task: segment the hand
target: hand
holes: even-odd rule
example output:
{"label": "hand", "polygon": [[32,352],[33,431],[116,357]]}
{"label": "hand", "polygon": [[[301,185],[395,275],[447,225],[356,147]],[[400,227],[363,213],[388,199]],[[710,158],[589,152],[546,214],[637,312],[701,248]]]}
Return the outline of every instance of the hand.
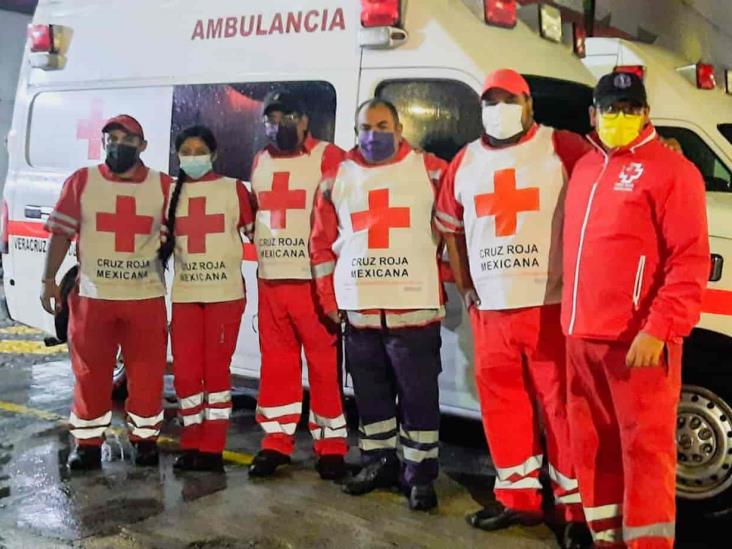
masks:
{"label": "hand", "polygon": [[659,366],[661,357],[665,344],[663,341],[643,332],[639,332],[632,343],[626,358],[626,365],[630,368],[654,367]]}
{"label": "hand", "polygon": [[[55,280],[50,279],[42,282],[42,290],[40,298],[43,309],[50,314],[54,314],[61,309],[61,294],[59,286],[56,284]],[[51,300],[53,300],[53,305],[51,301]]]}
{"label": "hand", "polygon": [[680,143],[677,139],[673,138],[661,138],[661,143],[667,148],[675,152],[679,153],[683,155],[684,154],[683,149]]}
{"label": "hand", "polygon": [[476,307],[480,305],[481,301],[477,293],[473,287],[471,287],[464,291],[462,296],[464,307],[465,305],[466,310],[470,310],[474,306]]}
{"label": "hand", "polygon": [[340,311],[335,310],[327,313],[326,314],[327,318],[329,318],[335,325],[340,326],[342,321],[342,316],[340,312]]}

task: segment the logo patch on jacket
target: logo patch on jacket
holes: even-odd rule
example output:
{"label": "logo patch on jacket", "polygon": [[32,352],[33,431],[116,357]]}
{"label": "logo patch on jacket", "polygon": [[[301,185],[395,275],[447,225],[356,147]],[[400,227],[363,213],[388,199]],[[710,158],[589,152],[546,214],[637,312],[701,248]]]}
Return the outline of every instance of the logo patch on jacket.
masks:
{"label": "logo patch on jacket", "polygon": [[633,162],[623,168],[619,176],[618,180],[614,185],[614,191],[631,192],[634,190],[634,182],[642,176],[644,172],[644,168],[643,163]]}

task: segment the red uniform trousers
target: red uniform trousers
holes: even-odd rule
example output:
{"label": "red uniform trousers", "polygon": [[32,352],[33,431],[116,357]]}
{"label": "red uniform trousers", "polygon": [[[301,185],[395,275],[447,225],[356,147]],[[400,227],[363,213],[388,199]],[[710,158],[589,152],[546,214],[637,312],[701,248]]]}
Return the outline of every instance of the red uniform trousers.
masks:
{"label": "red uniform trousers", "polygon": [[625,362],[630,343],[600,341],[569,338],[567,343],[569,384],[568,407],[573,451],[585,514],[598,547],[673,548],[675,526],[676,419],[681,383],[681,344],[670,344],[666,346],[662,367],[628,368]]}
{"label": "red uniform trousers", "polygon": [[166,365],[167,337],[165,300],[161,298],[122,301],[93,299],[79,296],[75,291],[70,297],[69,339],[72,368],[76,379],[72,409],[69,422],[71,433],[80,445],[100,445],[105,431],[111,422],[113,372],[116,364],[118,349],[121,348],[127,377],[128,398],[126,403],[127,421],[130,441],[156,440],[163,420],[162,402],[163,378]]}
{"label": "red uniform trousers", "polygon": [[179,414],[183,425],[180,445],[182,449],[213,453],[220,453],[224,451],[232,408],[230,370],[231,359],[236,347],[242,315],[245,307],[245,299],[214,303],[174,303],[172,310],[171,340],[174,363],[174,383],[180,406]]}
{"label": "red uniform trousers", "polygon": [[301,353],[303,349],[306,357],[310,390],[310,407],[309,428],[314,439],[314,447],[316,455],[333,454],[345,455],[347,451],[347,428],[342,406],[342,394],[340,377],[340,340],[336,330],[328,327],[316,303],[314,284],[310,280],[298,281],[293,280],[269,281],[259,279],[259,334],[262,359],[259,396],[256,419],[265,432],[262,447],[291,455],[294,449],[294,434],[301,415],[303,394]]}
{"label": "red uniform trousers", "polygon": [[475,352],[476,377],[485,431],[497,473],[494,491],[496,498],[508,508],[538,515],[542,514],[542,490],[538,475],[545,459],[542,444],[542,422],[546,438],[546,450],[558,517],[568,521],[584,521],[571,454],[566,406],[565,340],[560,323],[560,305],[538,307],[499,311],[471,310]]}

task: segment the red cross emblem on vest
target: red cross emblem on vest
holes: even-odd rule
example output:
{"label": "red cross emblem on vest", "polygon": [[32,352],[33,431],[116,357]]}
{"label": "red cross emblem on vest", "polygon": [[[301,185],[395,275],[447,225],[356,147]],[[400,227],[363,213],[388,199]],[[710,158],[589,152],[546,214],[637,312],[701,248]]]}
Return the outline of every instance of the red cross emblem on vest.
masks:
{"label": "red cross emblem on vest", "polygon": [[116,211],[112,213],[99,212],[96,216],[97,232],[110,232],[115,234],[115,252],[135,253],[135,236],[140,235],[150,235],[153,227],[153,217],[136,215],[136,199],[132,196],[116,196]]}
{"label": "red cross emblem on vest", "polygon": [[177,235],[188,237],[187,246],[188,253],[197,254],[206,253],[206,239],[208,234],[221,233],[225,233],[225,218],[224,214],[206,214],[206,197],[189,198],[188,216],[176,219],[175,231]]}
{"label": "red cross emblem on vest", "polygon": [[368,249],[386,249],[390,247],[390,230],[394,228],[407,228],[411,226],[409,207],[389,207],[389,189],[370,190],[368,196],[368,210],[351,214],[351,221],[354,232],[368,229]]}
{"label": "red cross emblem on vest", "polygon": [[287,211],[291,209],[297,209],[304,210],[306,206],[306,190],[289,190],[290,172],[275,172],[273,175],[273,181],[271,191],[260,192],[258,198],[260,210],[270,210],[270,225],[272,229],[282,229],[286,228],[287,222]]}
{"label": "red cross emblem on vest", "polygon": [[516,189],[516,169],[508,169],[494,172],[494,192],[474,196],[477,217],[495,216],[495,226],[496,236],[509,236],[516,235],[518,214],[522,212],[539,211],[540,207],[540,191],[538,187],[520,189]]}

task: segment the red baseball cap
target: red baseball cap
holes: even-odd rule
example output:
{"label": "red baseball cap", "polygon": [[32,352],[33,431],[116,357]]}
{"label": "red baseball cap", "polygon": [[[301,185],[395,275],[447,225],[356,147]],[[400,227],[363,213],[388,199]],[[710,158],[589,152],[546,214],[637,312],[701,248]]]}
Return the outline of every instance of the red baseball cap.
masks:
{"label": "red baseball cap", "polygon": [[143,140],[145,139],[143,130],[141,124],[132,116],[122,114],[109,119],[102,129],[102,133],[105,133],[114,129],[121,129],[132,135],[138,136]]}
{"label": "red baseball cap", "polygon": [[485,80],[481,96],[485,95],[490,89],[497,88],[504,90],[514,95],[519,95],[523,94],[530,96],[530,89],[528,84],[522,75],[515,71],[510,69],[499,69],[489,74]]}

